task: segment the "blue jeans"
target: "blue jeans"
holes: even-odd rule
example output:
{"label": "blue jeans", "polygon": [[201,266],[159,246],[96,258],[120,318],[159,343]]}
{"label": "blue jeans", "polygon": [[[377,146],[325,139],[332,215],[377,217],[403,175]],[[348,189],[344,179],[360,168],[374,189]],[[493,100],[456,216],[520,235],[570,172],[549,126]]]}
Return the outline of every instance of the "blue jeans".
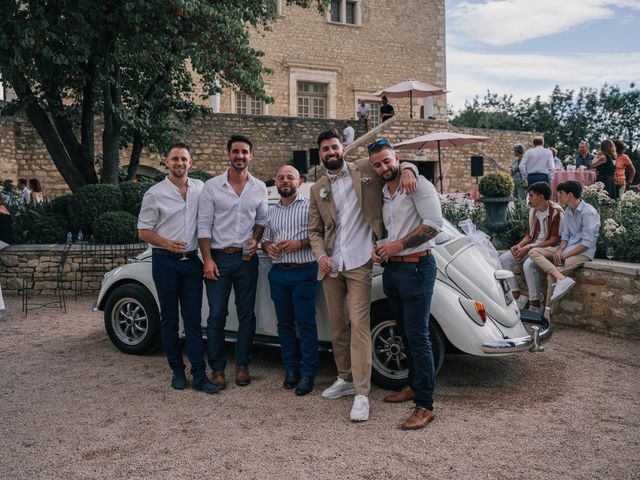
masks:
{"label": "blue jeans", "polygon": [[203,271],[202,262],[196,257],[184,261],[171,256],[153,253],[152,258],[152,274],[159,300],[161,318],[160,322],[162,342],[170,366],[175,372],[184,370],[183,356],[178,334],[179,320],[179,307],[183,319],[187,351],[192,375],[204,374],[205,367],[201,325],[202,285]]}
{"label": "blue jeans", "polygon": [[533,183],[542,182],[550,183],[550,182],[548,174],[540,173],[532,173],[527,175],[527,183],[530,187]]}
{"label": "blue jeans", "polygon": [[205,280],[210,313],[207,322],[208,350],[208,357],[211,368],[215,370],[224,370],[227,362],[225,348],[225,328],[228,311],[228,305],[232,286],[234,290],[236,310],[238,319],[238,327],[236,349],[236,365],[248,366],[251,359],[251,350],[255,334],[256,320],[254,309],[258,274],[258,258],[255,253],[249,261],[242,261],[242,252],[234,253],[226,253],[212,250],[212,256],[221,274],[217,280]]}
{"label": "blue jeans", "polygon": [[420,258],[417,263],[401,263],[387,262],[383,274],[383,290],[389,301],[393,313],[401,332],[409,369],[409,376],[408,381],[415,393],[415,403],[417,407],[433,409],[433,394],[435,387],[435,373],[433,357],[429,333],[430,306],[437,272],[435,260],[431,254]]}
{"label": "blue jeans", "polygon": [[281,348],[281,354],[284,370],[289,373],[298,370],[298,363],[296,359],[296,326],[300,336],[300,348],[301,352],[300,369],[302,377],[314,377],[317,371],[318,355],[318,341],[316,319],[316,298],[318,286],[317,277],[318,266],[315,262],[308,266],[297,269],[287,269],[281,268],[274,264],[269,273],[270,291],[278,320],[278,331]]}

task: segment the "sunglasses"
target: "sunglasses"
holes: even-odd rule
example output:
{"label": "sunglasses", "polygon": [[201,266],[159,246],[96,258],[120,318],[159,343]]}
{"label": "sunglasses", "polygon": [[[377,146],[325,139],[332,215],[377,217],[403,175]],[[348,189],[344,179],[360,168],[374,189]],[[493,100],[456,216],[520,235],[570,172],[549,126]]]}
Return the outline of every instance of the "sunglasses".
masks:
{"label": "sunglasses", "polygon": [[374,142],[369,144],[367,148],[369,153],[373,152],[377,149],[387,146],[393,149],[393,148],[390,142],[386,138],[382,138],[382,139],[377,140]]}

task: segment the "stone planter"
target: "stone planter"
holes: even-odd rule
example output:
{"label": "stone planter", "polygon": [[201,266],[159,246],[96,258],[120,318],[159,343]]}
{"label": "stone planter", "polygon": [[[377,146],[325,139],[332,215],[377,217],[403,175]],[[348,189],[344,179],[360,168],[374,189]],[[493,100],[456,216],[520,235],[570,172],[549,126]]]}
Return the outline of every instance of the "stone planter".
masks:
{"label": "stone planter", "polygon": [[477,199],[484,204],[487,218],[486,226],[491,232],[498,233],[504,232],[507,228],[506,216],[509,203],[512,199],[511,197],[482,197]]}

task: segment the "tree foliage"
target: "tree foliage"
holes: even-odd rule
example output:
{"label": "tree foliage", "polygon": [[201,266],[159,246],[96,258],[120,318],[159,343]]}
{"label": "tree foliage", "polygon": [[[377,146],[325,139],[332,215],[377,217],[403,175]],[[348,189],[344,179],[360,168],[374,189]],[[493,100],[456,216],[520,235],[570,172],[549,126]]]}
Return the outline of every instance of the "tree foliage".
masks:
{"label": "tree foliage", "polygon": [[586,139],[594,149],[604,138],[621,139],[629,146],[627,153],[637,165],[640,155],[637,150],[640,145],[640,91],[635,84],[631,84],[628,89],[624,90],[617,86],[605,85],[599,89],[593,88],[582,88],[578,90],[562,90],[556,86],[547,101],[540,97],[523,99],[516,103],[510,95],[500,95],[488,92],[481,101],[478,96],[471,102],[467,102],[462,110],[453,115],[450,123],[454,125],[478,128],[501,129],[524,131],[535,131],[545,133],[545,145],[557,147],[559,158],[569,155],[575,155],[579,141]]}
{"label": "tree foliage", "polygon": [[[82,0],[51,0],[46,1],[6,0],[0,2],[0,75],[16,92],[18,99],[6,108],[3,113],[10,114],[23,110],[43,141],[54,163],[72,191],[98,181],[96,173],[96,157],[102,158],[101,182],[118,183],[120,148],[132,146],[128,178],[133,178],[143,146],[162,150],[175,139],[185,121],[201,111],[194,102],[196,95],[207,97],[225,89],[241,90],[267,101],[262,78],[268,71],[261,63],[262,54],[249,45],[249,29],[265,30],[277,16],[274,0],[105,0],[97,2]],[[94,151],[95,115],[101,116],[104,122],[101,155]],[[287,0],[288,4],[308,7],[315,3],[322,10],[328,0]],[[196,92],[195,79],[200,81],[201,91]]]}

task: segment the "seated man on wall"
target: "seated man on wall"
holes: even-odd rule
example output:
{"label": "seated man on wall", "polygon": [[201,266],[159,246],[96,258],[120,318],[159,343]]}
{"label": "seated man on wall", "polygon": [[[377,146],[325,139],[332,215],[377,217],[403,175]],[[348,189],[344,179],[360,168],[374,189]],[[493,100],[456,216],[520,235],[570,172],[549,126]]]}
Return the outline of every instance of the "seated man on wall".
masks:
{"label": "seated man on wall", "polygon": [[[600,216],[594,207],[581,199],[582,185],[576,181],[570,180],[557,185],[557,191],[560,202],[567,205],[564,216],[560,245],[556,247],[537,248],[532,249],[529,254],[534,263],[548,275],[548,293],[550,299],[549,303],[554,303],[568,293],[575,284],[574,280],[565,276],[586,262],[593,259],[596,249],[596,244],[600,226]],[[554,278],[556,282],[551,294]]]}
{"label": "seated man on wall", "polygon": [[541,304],[542,297],[538,267],[529,256],[529,252],[535,247],[542,248],[555,247],[560,239],[563,211],[560,205],[550,201],[551,191],[549,184],[545,182],[538,182],[528,186],[528,199],[530,207],[528,218],[528,229],[523,239],[499,257],[503,268],[513,271],[514,267],[519,264],[523,264],[523,270],[529,292],[529,297],[521,294],[515,276],[508,280],[515,299],[519,308],[524,309],[529,299],[529,309],[542,315],[544,308]]}

